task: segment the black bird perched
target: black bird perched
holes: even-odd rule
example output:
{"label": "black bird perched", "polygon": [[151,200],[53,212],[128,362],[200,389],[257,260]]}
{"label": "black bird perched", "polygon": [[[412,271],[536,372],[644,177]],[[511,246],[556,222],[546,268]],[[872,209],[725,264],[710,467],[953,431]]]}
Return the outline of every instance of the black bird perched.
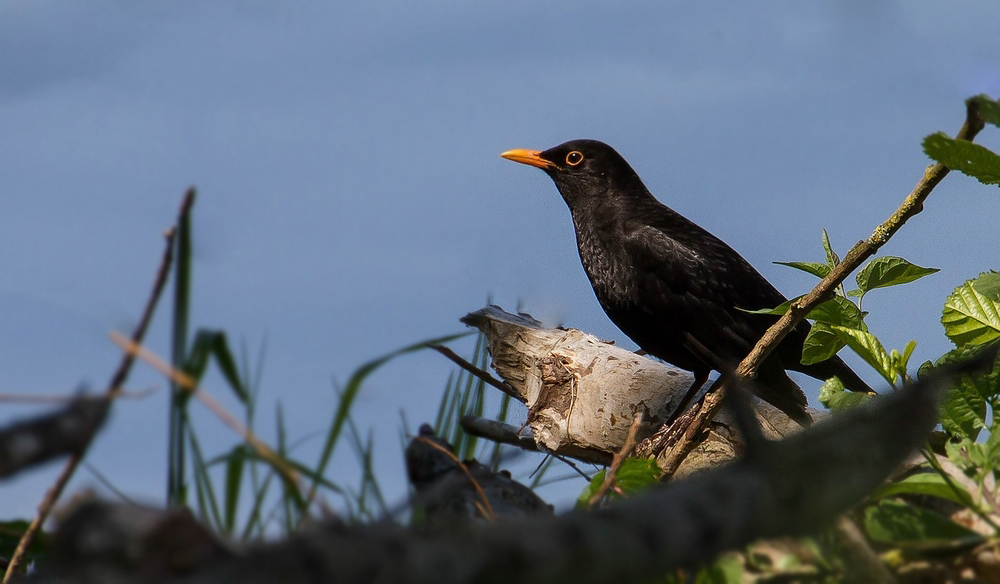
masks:
{"label": "black bird perched", "polygon": [[[774,307],[787,300],[737,252],[715,236],[656,200],[624,158],[608,145],[594,140],[574,140],[541,152],[521,149],[504,152],[501,157],[541,168],[551,177],[572,213],[581,260],[599,302],[611,320],[646,352],[694,373],[695,381],[680,407],[705,383],[718,358],[731,365],[743,359],[777,317],[741,311]],[[837,356],[813,365],[801,365],[802,348],[811,325],[804,321],[791,331],[758,369],[755,393],[803,425],[810,423],[805,395],[784,371],[789,368],[823,380],[836,375],[850,390],[870,392],[870,387]]]}

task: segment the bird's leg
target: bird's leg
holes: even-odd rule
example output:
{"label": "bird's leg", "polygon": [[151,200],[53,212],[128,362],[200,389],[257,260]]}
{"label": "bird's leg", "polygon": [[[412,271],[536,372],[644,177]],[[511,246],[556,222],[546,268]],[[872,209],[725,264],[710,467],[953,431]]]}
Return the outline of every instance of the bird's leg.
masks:
{"label": "bird's leg", "polygon": [[671,425],[686,409],[691,401],[708,379],[711,370],[697,370],[693,372],[694,376],[694,380],[691,386],[687,391],[681,401],[671,414],[668,419],[665,425]]}

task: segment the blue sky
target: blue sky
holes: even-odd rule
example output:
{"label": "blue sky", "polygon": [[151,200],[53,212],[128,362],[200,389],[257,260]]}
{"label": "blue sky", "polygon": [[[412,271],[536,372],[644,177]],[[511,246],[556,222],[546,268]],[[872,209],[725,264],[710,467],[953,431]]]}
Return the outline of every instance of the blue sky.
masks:
{"label": "blue sky", "polygon": [[[730,243],[788,296],[807,291],[813,280],[771,261],[821,259],[820,232],[825,227],[842,254],[894,210],[927,165],[919,140],[937,130],[955,133],[964,116],[962,99],[978,93],[1000,94],[1000,5],[992,1],[940,2],[604,3],[596,2],[139,3],[10,0],[0,5],[0,360],[4,393],[65,394],[83,385],[102,390],[119,357],[107,332],[131,330],[145,300],[161,250],[161,240],[186,186],[197,187],[193,325],[224,329],[254,355],[265,341],[263,411],[280,401],[299,438],[323,430],[333,412],[333,378],[343,381],[361,362],[415,341],[464,329],[457,319],[493,297],[496,303],[631,345],[600,311],[577,259],[568,211],[544,173],[499,159],[500,151],[518,147],[542,149],[572,138],[600,138],[622,151],[658,198]],[[941,305],[952,288],[983,270],[1000,268],[1000,196],[992,189],[958,175],[947,178],[916,217],[882,251],[943,270],[903,289],[873,292],[865,301],[871,328],[891,347],[917,339],[917,361],[936,357],[949,348],[939,325]],[[160,377],[139,365],[128,386],[162,388],[146,400],[120,402],[88,461],[128,494],[155,503],[163,498],[167,395]],[[400,410],[414,426],[433,418],[450,365],[430,352],[401,358],[372,377],[358,401],[360,427],[372,428],[390,499],[401,499]],[[0,517],[28,516],[59,469],[58,463],[4,483]],[[235,440],[228,430],[201,413],[196,420],[219,453]],[[151,349],[167,354],[169,304],[163,305],[148,338]],[[345,450],[330,473],[346,481],[357,472]],[[4,403],[0,422],[38,410]],[[548,492],[557,502],[580,490],[577,484]],[[73,483],[74,490],[97,483],[86,470]],[[219,379],[208,377],[206,390],[225,398]],[[997,149],[997,131],[986,130],[981,141]],[[269,419],[260,427],[263,438],[274,438]],[[318,439],[302,446],[305,459]],[[879,378],[857,365],[871,383]]]}

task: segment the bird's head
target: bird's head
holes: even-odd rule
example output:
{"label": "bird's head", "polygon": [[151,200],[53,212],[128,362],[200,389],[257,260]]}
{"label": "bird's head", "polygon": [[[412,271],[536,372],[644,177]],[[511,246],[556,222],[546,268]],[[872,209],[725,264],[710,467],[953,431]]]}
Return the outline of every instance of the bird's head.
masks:
{"label": "bird's head", "polygon": [[573,140],[543,151],[520,149],[506,151],[501,154],[502,158],[541,168],[550,176],[571,209],[579,205],[602,199],[627,197],[631,194],[641,195],[648,193],[635,172],[620,154],[605,143],[594,140]]}

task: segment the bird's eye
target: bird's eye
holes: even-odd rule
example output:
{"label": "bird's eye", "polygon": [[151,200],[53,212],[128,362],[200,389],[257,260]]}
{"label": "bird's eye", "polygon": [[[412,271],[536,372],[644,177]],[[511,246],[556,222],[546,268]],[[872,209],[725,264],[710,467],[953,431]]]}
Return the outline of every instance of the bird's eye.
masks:
{"label": "bird's eye", "polygon": [[566,163],[570,166],[576,166],[583,162],[584,158],[583,154],[578,151],[573,151],[568,153],[566,157]]}

